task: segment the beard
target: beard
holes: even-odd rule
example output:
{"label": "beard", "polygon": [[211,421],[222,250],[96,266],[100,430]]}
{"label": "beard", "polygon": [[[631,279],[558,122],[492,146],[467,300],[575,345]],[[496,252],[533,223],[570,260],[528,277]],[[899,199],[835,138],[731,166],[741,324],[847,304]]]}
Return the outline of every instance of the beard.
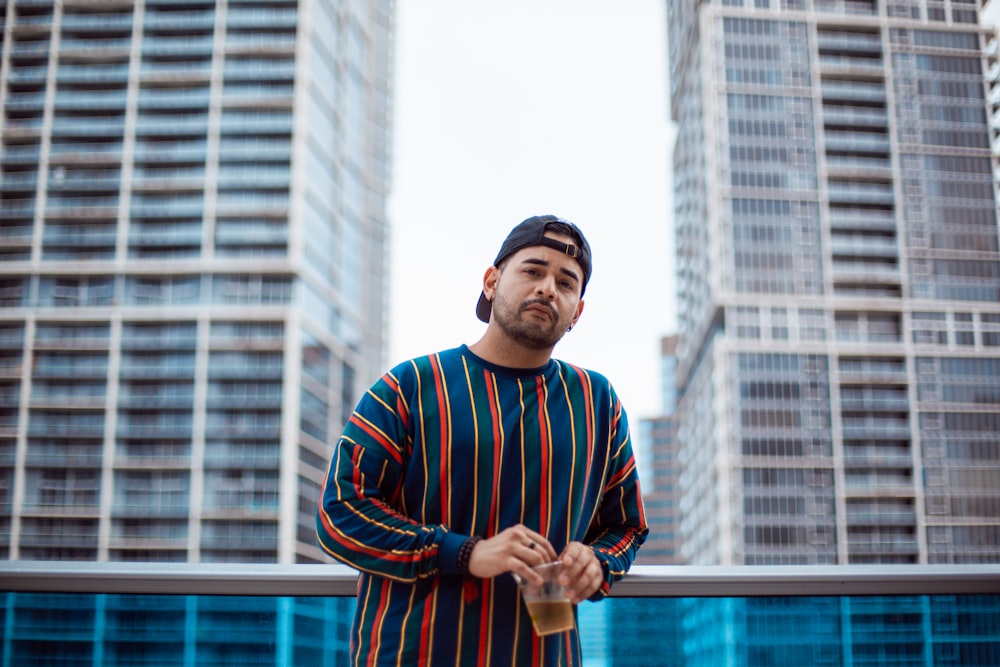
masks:
{"label": "beard", "polygon": [[[555,309],[544,299],[534,299],[526,301],[517,306],[505,300],[497,292],[492,306],[493,316],[502,332],[510,339],[526,348],[534,350],[551,350],[567,331],[569,323],[561,322]],[[522,318],[526,309],[536,305],[543,305],[550,311],[552,318],[550,324]]]}

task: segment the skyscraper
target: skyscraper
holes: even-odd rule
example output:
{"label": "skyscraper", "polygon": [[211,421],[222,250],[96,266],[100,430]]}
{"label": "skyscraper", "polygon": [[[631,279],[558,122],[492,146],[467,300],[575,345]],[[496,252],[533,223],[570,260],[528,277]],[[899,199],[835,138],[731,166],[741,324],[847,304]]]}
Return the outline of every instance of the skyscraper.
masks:
{"label": "skyscraper", "polygon": [[332,441],[362,389],[382,365],[386,279],[390,66],[394,5],[393,0],[8,0],[0,6],[2,34],[0,224],[0,558],[304,563],[326,560],[314,544],[314,509]]}
{"label": "skyscraper", "polygon": [[990,35],[977,24],[979,2],[928,0],[671,0],[668,4],[672,115],[679,129],[673,159],[679,317],[678,365],[682,559],[695,564],[971,563],[1000,561],[1000,260],[986,47]]}
{"label": "skyscraper", "polygon": [[681,564],[679,503],[681,497],[679,481],[680,469],[678,462],[679,443],[677,437],[675,369],[677,336],[669,336],[661,339],[661,357],[662,411],[659,417],[639,420],[642,447],[639,464],[643,474],[643,499],[651,531],[637,557],[637,564],[646,565]]}

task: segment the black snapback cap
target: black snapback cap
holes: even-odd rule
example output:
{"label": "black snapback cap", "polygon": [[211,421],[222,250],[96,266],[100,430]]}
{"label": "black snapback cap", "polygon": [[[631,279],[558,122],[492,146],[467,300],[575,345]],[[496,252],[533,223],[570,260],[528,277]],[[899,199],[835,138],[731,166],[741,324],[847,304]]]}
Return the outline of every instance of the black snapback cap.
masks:
{"label": "black snapback cap", "polygon": [[[581,297],[584,292],[592,271],[590,246],[580,229],[573,223],[553,215],[542,215],[528,218],[517,225],[508,235],[492,265],[497,266],[505,259],[519,250],[528,247],[542,245],[563,252],[576,260],[583,270]],[[581,245],[567,244],[545,236],[545,234],[552,226],[557,233],[562,227],[579,240]],[[476,310],[478,318],[484,322],[489,323],[493,303],[481,293]]]}

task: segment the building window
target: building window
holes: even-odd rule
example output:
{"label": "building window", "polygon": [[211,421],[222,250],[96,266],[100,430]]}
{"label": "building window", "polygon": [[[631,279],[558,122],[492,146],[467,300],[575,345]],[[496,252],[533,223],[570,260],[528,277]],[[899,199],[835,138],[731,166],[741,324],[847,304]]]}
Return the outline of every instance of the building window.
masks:
{"label": "building window", "polygon": [[50,277],[42,279],[40,285],[40,300],[42,306],[71,307],[110,305],[114,302],[114,278],[109,276],[83,276],[81,277]]}
{"label": "building window", "polygon": [[216,303],[235,304],[278,304],[289,303],[292,298],[292,282],[291,277],[254,274],[243,275],[217,276],[214,283],[214,291]]}

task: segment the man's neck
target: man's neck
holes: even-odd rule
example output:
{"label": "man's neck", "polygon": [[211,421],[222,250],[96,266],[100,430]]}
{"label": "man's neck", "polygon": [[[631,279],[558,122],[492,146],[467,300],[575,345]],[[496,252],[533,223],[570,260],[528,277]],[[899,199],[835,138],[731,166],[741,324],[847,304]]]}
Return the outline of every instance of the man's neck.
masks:
{"label": "man's neck", "polygon": [[488,327],[485,333],[476,343],[469,345],[469,351],[488,362],[504,367],[518,369],[540,368],[550,361],[553,348],[541,349],[532,349],[517,343],[501,333],[495,331],[493,327]]}

